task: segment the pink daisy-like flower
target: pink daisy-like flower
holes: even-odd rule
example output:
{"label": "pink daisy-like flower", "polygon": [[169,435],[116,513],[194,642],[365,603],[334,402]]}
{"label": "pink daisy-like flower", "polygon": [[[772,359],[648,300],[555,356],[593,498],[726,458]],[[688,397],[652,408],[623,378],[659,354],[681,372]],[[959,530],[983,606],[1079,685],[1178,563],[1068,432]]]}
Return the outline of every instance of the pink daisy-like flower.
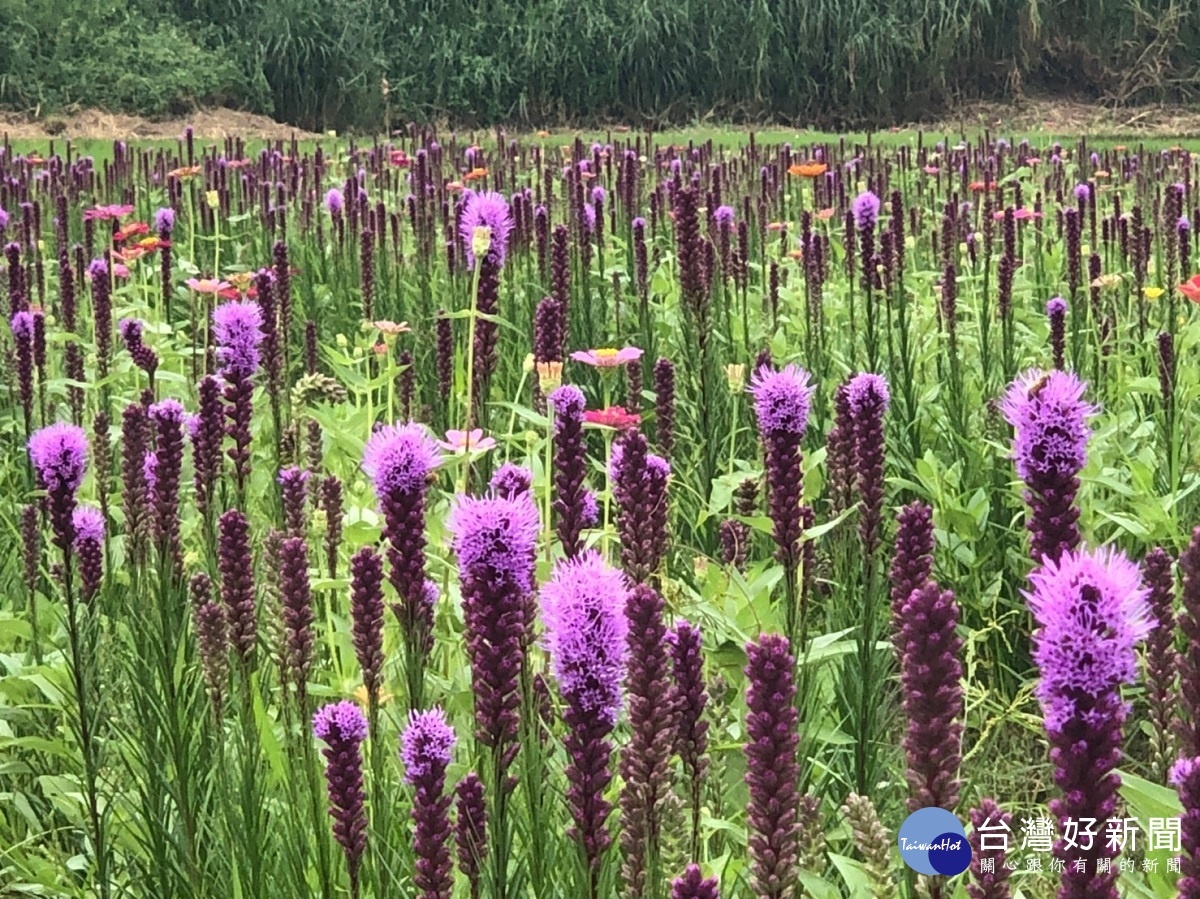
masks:
{"label": "pink daisy-like flower", "polygon": [[203,293],[218,294],[231,288],[231,285],[226,281],[215,279],[200,279],[190,278],[185,281],[186,286],[199,293]]}
{"label": "pink daisy-like flower", "polygon": [[482,429],[473,429],[469,433],[463,430],[449,429],[445,435],[446,439],[437,441],[438,445],[447,452],[455,455],[473,451],[483,452],[495,448],[496,442],[492,437],[485,437]]}
{"label": "pink daisy-like flower", "polygon": [[570,359],[599,368],[615,368],[640,358],[643,353],[642,349],[630,346],[621,349],[607,348],[602,348],[573,352]]}
{"label": "pink daisy-like flower", "polygon": [[134,206],[130,205],[104,205],[94,207],[84,211],[83,218],[85,221],[92,220],[117,220],[127,215],[131,214],[134,210]]}

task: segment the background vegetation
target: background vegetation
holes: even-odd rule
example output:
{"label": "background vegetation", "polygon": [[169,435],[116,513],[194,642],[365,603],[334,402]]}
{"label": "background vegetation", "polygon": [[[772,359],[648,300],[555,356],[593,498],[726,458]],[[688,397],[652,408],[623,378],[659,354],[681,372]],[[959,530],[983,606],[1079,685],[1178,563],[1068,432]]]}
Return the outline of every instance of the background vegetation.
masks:
{"label": "background vegetation", "polygon": [[225,103],[314,129],[376,129],[387,122],[444,120],[466,125],[619,119],[665,123],[703,119],[792,121],[841,127],[917,118],[954,100],[1012,95],[1034,88],[1075,93],[1114,103],[1186,100],[1200,93],[1200,6],[1185,0],[1024,0],[999,4],[983,0],[697,0],[602,0],[584,4],[562,0],[296,0],[180,0],[165,4],[103,0],[0,0],[0,107],[46,112],[81,104],[154,116],[181,114],[196,104]]}

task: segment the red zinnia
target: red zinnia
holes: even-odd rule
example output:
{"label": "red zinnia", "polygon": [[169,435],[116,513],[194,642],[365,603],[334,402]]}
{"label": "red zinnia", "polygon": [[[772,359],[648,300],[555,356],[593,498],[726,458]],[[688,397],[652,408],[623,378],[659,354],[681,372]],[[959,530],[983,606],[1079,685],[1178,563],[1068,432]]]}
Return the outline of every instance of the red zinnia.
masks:
{"label": "red zinnia", "polygon": [[640,414],[628,412],[621,406],[614,406],[600,410],[588,410],[583,413],[583,419],[586,423],[608,427],[620,430],[625,430],[636,426],[640,421]]}
{"label": "red zinnia", "polygon": [[1189,280],[1178,286],[1178,290],[1192,303],[1200,304],[1200,274],[1196,274]]}

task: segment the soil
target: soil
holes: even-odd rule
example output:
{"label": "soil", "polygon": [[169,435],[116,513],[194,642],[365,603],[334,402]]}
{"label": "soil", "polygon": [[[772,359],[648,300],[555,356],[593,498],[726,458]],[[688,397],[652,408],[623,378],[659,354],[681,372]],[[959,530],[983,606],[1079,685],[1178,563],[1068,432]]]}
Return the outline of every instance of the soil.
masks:
{"label": "soil", "polygon": [[122,140],[177,139],[190,124],[199,140],[219,140],[232,135],[248,139],[280,140],[313,138],[318,136],[289,125],[276,122],[268,117],[230,109],[201,110],[186,118],[154,121],[137,116],[113,114],[91,108],[35,119],[24,115],[0,112],[0,137],[6,136],[15,140],[73,139]]}
{"label": "soil", "polygon": [[[919,122],[889,129],[895,131],[922,128],[928,131],[952,132],[986,127],[1011,135],[1052,132],[1057,135],[1075,135],[1200,138],[1200,108],[1157,106],[1111,108],[1093,102],[1054,98],[1031,98],[1016,102],[999,103],[989,102],[972,103],[932,121]],[[36,118],[0,111],[0,136],[20,140],[57,138],[112,140],[177,139],[187,125],[192,125],[198,139],[217,140],[230,136],[263,140],[310,139],[320,136],[260,115],[229,109],[201,110],[186,118],[161,121],[88,109]]]}

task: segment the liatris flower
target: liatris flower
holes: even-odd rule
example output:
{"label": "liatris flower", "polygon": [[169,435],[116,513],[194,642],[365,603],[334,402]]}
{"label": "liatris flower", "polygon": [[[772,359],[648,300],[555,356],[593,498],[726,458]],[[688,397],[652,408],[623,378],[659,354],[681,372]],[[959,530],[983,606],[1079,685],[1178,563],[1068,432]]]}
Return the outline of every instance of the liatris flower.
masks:
{"label": "liatris flower", "polygon": [[[1030,576],[1032,590],[1024,592],[1039,627],[1033,637],[1033,658],[1041,674],[1035,693],[1042,707],[1055,770],[1054,778],[1063,795],[1051,801],[1049,810],[1062,822],[1087,818],[1104,824],[1115,814],[1120,777],[1113,771],[1121,754],[1123,727],[1129,707],[1121,698],[1120,685],[1133,683],[1137,676],[1137,646],[1150,630],[1149,610],[1137,567],[1119,552],[1105,548],[1093,552],[1068,550],[1057,559],[1047,558]],[[1117,899],[1116,870],[1098,872],[1096,859],[1116,855],[1112,849],[1094,840],[1091,848],[1069,847],[1061,837],[1055,844],[1054,855],[1065,862],[1059,896],[1083,899]],[[1073,863],[1078,857],[1085,860],[1084,870],[1077,870]]]}
{"label": "liatris flower", "polygon": [[564,742],[569,760],[565,771],[569,785],[567,800],[574,823],[571,832],[582,848],[588,875],[587,899],[596,899],[601,858],[613,839],[604,824],[611,808],[603,795],[612,777],[608,762],[612,749],[609,738],[621,708],[621,685],[625,674],[628,622],[624,614],[627,592],[622,573],[608,566],[597,552],[590,551],[558,564],[550,581],[541,589],[542,609],[551,667],[565,702],[564,719],[569,730]]}
{"label": "liatris flower", "polygon": [[374,234],[370,228],[363,228],[360,234],[360,274],[361,296],[361,309],[363,321],[374,321],[375,249]]}
{"label": "liatris flower", "polygon": [[1175,646],[1175,616],[1173,611],[1175,587],[1171,556],[1161,548],[1154,548],[1144,556],[1142,567],[1143,580],[1149,591],[1148,601],[1152,618],[1152,626],[1148,636],[1144,658],[1147,702],[1155,766],[1158,773],[1164,776],[1174,754],[1172,750],[1176,699],[1176,677],[1180,662]]}
{"label": "liatris flower", "polygon": [[665,556],[668,542],[667,528],[669,464],[659,456],[649,453],[645,437],[639,431],[630,431],[621,436],[612,449],[609,474],[612,485],[612,494],[618,505],[617,529],[621,540],[621,563],[626,575],[635,583],[645,582],[658,570]]}
{"label": "liatris flower", "polygon": [[[1007,838],[1011,833],[1012,815],[1001,810],[991,798],[984,798],[978,806],[971,809],[969,815],[972,826],[968,839],[972,847],[971,874],[972,883],[965,885],[969,899],[1009,899],[1009,869],[1005,867]],[[983,859],[990,859],[989,870],[983,871]],[[993,839],[989,839],[989,833],[997,832]]]}
{"label": "liatris flower", "polygon": [[1182,575],[1182,583],[1180,592],[1181,608],[1178,618],[1178,626],[1186,643],[1179,657],[1179,700],[1180,712],[1175,723],[1179,738],[1181,755],[1188,756],[1200,755],[1200,526],[1193,529],[1189,543],[1179,558],[1179,568]]}
{"label": "liatris flower", "polygon": [[416,857],[414,883],[423,899],[449,899],[453,885],[449,847],[450,825],[448,814],[452,796],[444,791],[446,768],[451,760],[456,738],[441,709],[435,707],[427,711],[410,711],[409,723],[402,735],[400,755],[404,766],[404,781],[416,790],[412,810],[414,826],[413,850]]}
{"label": "liatris flower", "polygon": [[1078,474],[1086,462],[1086,449],[1090,431],[1087,421],[1097,409],[1082,400],[1085,386],[1074,374],[1057,371],[1047,373],[1031,370],[1015,380],[1008,389],[1001,406],[1005,418],[1015,430],[1013,453],[1017,472],[1028,488],[1025,497],[1031,511],[1027,525],[1032,535],[1033,560],[1056,559],[1063,551],[1075,549],[1080,539],[1077,524],[1079,512],[1074,502],[1079,486]]}
{"label": "liatris flower", "polygon": [[343,516],[343,484],[336,476],[328,475],[320,481],[321,503],[325,516],[326,531],[324,541],[329,578],[336,577],[338,566],[338,553],[342,538]]}
{"label": "liatris flower", "polygon": [[879,546],[884,484],[884,461],[885,447],[883,417],[890,400],[887,382],[882,376],[871,374],[859,374],[850,380],[847,391],[850,413],[854,421],[856,484],[862,506],[859,522],[859,534],[865,556],[871,557]]}
{"label": "liatris flower", "polygon": [[1158,357],[1158,368],[1161,400],[1164,408],[1170,416],[1174,413],[1175,351],[1173,334],[1164,330],[1157,335]]}
{"label": "liatris flower", "polygon": [[280,319],[277,301],[276,278],[271,268],[260,269],[255,278],[256,297],[262,316],[262,332],[261,355],[267,374],[267,384],[272,403],[278,404],[278,394],[282,378],[284,360],[280,345]]}
{"label": "liatris flower", "polygon": [[33,315],[27,311],[19,311],[12,316],[11,325],[16,351],[16,367],[18,379],[20,401],[24,420],[25,433],[29,433],[32,429],[34,400],[33,359],[33,342],[34,326]]}
{"label": "liatris flower", "polygon": [[923,587],[932,575],[934,540],[931,507],[921,502],[914,502],[901,509],[897,517],[897,528],[892,563],[889,571],[891,611],[893,637],[898,659],[902,652],[902,635],[905,624],[903,609],[913,592]]}
{"label": "liatris flower", "polygon": [[383,576],[382,557],[370,546],[363,546],[350,560],[352,634],[356,657],[360,667],[363,683],[372,705],[377,704],[382,680],[383,657],[382,638],[384,601],[382,588]]}
{"label": "liatris flower", "polygon": [[125,345],[135,365],[145,371],[152,382],[159,360],[157,353],[145,345],[142,338],[144,324],[138,319],[125,318],[119,323],[118,330]]}
{"label": "liatris flower", "polygon": [[719,899],[718,883],[715,878],[703,878],[701,870],[697,864],[689,864],[681,877],[675,879],[672,883],[671,899]]}
{"label": "liatris flower", "polygon": [[151,488],[154,538],[163,556],[163,562],[171,561],[177,575],[182,574],[182,555],[180,545],[180,488],[184,451],[184,409],[176,399],[165,399],[149,407],[149,416],[154,425],[156,446],[153,484]]}
{"label": "liatris flower", "polygon": [[660,456],[669,462],[671,458],[674,444],[675,402],[675,366],[669,359],[659,358],[654,366],[653,375],[653,383],[655,394],[656,426],[656,447]]}
{"label": "liatris flower", "polygon": [[235,443],[227,452],[234,464],[235,479],[239,495],[243,495],[249,474],[253,385],[251,379],[256,372],[260,362],[259,346],[262,342],[262,313],[258,304],[250,301],[238,301],[222,304],[212,314],[214,334],[218,343],[217,358],[221,367],[220,372],[225,381],[225,397],[228,404],[227,413],[229,423],[227,431]]}
{"label": "liatris flower", "polygon": [[1181,824],[1180,846],[1182,854],[1181,869],[1182,876],[1176,883],[1177,895],[1183,899],[1198,899],[1200,895],[1200,757],[1190,756],[1176,760],[1169,774],[1169,782],[1177,789],[1183,809]]}
{"label": "liatris flower", "polygon": [[[484,315],[497,315],[499,311],[499,276],[504,264],[508,240],[513,224],[508,204],[502,195],[494,192],[472,193],[465,198],[460,225],[460,232],[469,268],[475,270],[477,230],[487,232],[486,249],[478,274],[477,311]],[[482,401],[484,387],[497,365],[497,352],[498,326],[496,322],[480,318],[475,325],[475,387],[477,399]]]}
{"label": "liatris flower", "polygon": [[249,531],[249,523],[244,515],[236,509],[230,509],[220,517],[218,525],[218,569],[221,577],[220,592],[229,627],[229,640],[244,667],[252,663],[257,636],[257,630],[253,567]]}
{"label": "liatris flower", "polygon": [[904,746],[908,763],[907,778],[910,789],[908,804],[910,812],[927,807],[939,807],[953,811],[958,801],[958,775],[961,758],[960,742],[965,711],[961,685],[962,668],[958,656],[963,643],[955,631],[958,621],[958,609],[953,593],[940,590],[937,584],[927,581],[912,591],[900,608],[901,629],[897,639],[904,710],[908,723]]}
{"label": "liatris flower", "polygon": [[85,476],[88,454],[88,443],[84,431],[79,427],[56,422],[33,433],[28,442],[28,451],[38,486],[46,491],[49,514],[55,543],[65,554],[70,552],[75,536],[73,517],[76,506],[76,494]]}
{"label": "liatris flower", "polygon": [[626,363],[625,367],[626,379],[626,407],[635,412],[640,412],[642,404],[643,380],[642,362],[639,358]]}
{"label": "liatris flower", "polygon": [[313,717],[314,735],[328,745],[323,751],[326,762],[326,777],[334,837],[343,848],[349,872],[351,897],[357,899],[360,865],[367,838],[367,822],[362,770],[361,742],[367,737],[368,724],[358,706],[351,701],[343,701],[321,707]]}
{"label": "liatris flower", "polygon": [[561,359],[570,331],[570,236],[568,228],[563,223],[554,227],[551,254],[551,294],[559,306],[562,325],[563,345],[558,353]]}
{"label": "liatris flower", "polygon": [[221,475],[223,459],[221,449],[225,431],[221,381],[213,376],[205,376],[198,385],[199,407],[197,424],[191,436],[196,497],[197,504],[202,514],[207,514],[213,502],[215,489]]}
{"label": "liatris flower", "polygon": [[85,603],[89,602],[99,590],[103,579],[103,547],[105,531],[104,518],[98,509],[88,506],[77,506],[73,512],[74,542],[74,550],[79,561],[80,579],[80,597]]}
{"label": "liatris flower", "polygon": [[1047,302],[1046,313],[1050,323],[1050,336],[1054,368],[1062,371],[1065,366],[1064,358],[1065,352],[1065,317],[1067,310],[1067,302],[1061,297],[1056,297]]}
{"label": "liatris flower", "polygon": [[220,720],[227,680],[229,643],[225,615],[220,605],[212,600],[212,582],[205,572],[196,572],[188,583],[202,672],[216,718]]}
{"label": "liatris flower", "polygon": [[306,700],[308,675],[311,667],[313,639],[312,624],[314,619],[310,583],[308,573],[308,549],[306,541],[302,537],[288,536],[281,543],[279,558],[285,650],[286,674],[296,692],[298,702],[303,709]]}
{"label": "liatris flower", "polygon": [[674,192],[674,218],[682,305],[689,314],[695,329],[695,337],[702,351],[709,338],[708,323],[709,292],[704,272],[704,253],[697,208],[698,202],[696,192],[691,186]]}
{"label": "liatris flower", "polygon": [[626,683],[629,705],[630,740],[620,755],[620,772],[624,787],[620,796],[620,839],[625,858],[622,874],[628,895],[641,896],[646,892],[647,878],[657,869],[662,828],[663,803],[670,788],[670,761],[675,737],[662,596],[650,587],[640,583],[629,592],[625,610],[629,630],[628,641],[629,668]]}
{"label": "liatris flower", "polygon": [[389,579],[400,601],[392,608],[400,621],[411,649],[422,659],[429,650],[433,613],[425,576],[425,497],[430,472],[439,464],[440,454],[436,444],[419,424],[411,423],[401,426],[385,426],[376,431],[368,441],[363,453],[362,468],[373,482],[375,493],[385,520],[384,534],[390,568]]}
{"label": "liatris flower", "polygon": [[459,869],[468,881],[470,899],[480,899],[480,870],[487,851],[487,815],[483,785],[476,772],[469,772],[456,787],[456,813],[455,836]]}
{"label": "liatris flower", "polygon": [[873,257],[875,252],[874,241],[874,233],[881,206],[879,197],[871,191],[865,191],[857,196],[852,204],[853,221],[858,233],[857,240],[862,268],[862,290],[869,292],[875,284]]}
{"label": "liatris flower", "polygon": [[1081,284],[1082,263],[1081,250],[1081,223],[1079,211],[1068,207],[1064,212],[1064,225],[1068,275],[1067,279],[1071,297],[1074,298]]}
{"label": "liatris flower", "polygon": [[292,328],[292,295],[290,286],[291,272],[288,247],[286,241],[280,240],[273,245],[272,254],[273,265],[272,294],[278,313],[278,328],[281,356],[286,357]]}
{"label": "liatris flower", "polygon": [[689,801],[691,812],[691,837],[689,845],[690,857],[697,858],[699,853],[701,798],[705,773],[708,766],[707,749],[708,723],[704,718],[704,711],[708,701],[701,650],[702,638],[699,628],[685,620],[679,620],[668,634],[667,641],[672,663],[672,697],[670,705],[675,721],[675,750],[683,763],[689,789]]}
{"label": "liatris flower", "polygon": [[534,363],[562,362],[562,349],[566,341],[565,324],[560,303],[551,297],[546,297],[537,306],[534,319]]}
{"label": "liatris flower", "polygon": [[539,515],[530,494],[508,499],[497,497],[476,498],[460,496],[454,501],[447,524],[459,563],[467,651],[471,662],[477,739],[495,752],[501,775],[506,771],[517,749],[518,711],[520,703],[520,676],[532,626],[530,600],[533,591],[537,539],[540,529]]}
{"label": "liatris flower", "polygon": [[870,895],[875,899],[893,899],[897,896],[896,883],[889,866],[889,847],[894,841],[888,830],[883,827],[874,804],[869,797],[850,792],[840,810],[851,832],[854,845],[863,859],[869,882]]}
{"label": "liatris flower", "polygon": [[112,353],[111,340],[112,318],[111,295],[112,287],[108,263],[103,259],[95,259],[88,265],[87,273],[92,285],[94,339],[97,351],[98,372],[101,379],[107,376]]}
{"label": "liatris flower", "polygon": [[509,462],[505,462],[496,470],[489,482],[489,486],[498,496],[508,499],[513,499],[529,493],[532,488],[532,473],[527,469]]}
{"label": "liatris flower", "polygon": [[766,478],[768,494],[768,510],[773,523],[773,535],[777,545],[776,558],[784,567],[793,584],[799,563],[799,545],[801,534],[799,503],[803,485],[801,442],[807,426],[813,389],[809,384],[809,374],[793,364],[779,371],[764,367],[757,369],[751,380],[750,391],[753,396],[759,432],[766,454]]}
{"label": "liatris flower", "polygon": [[31,503],[22,507],[21,514],[21,530],[23,570],[26,589],[31,593],[36,592],[40,577],[41,540],[40,527],[40,511],[36,504]]}
{"label": "liatris flower", "polygon": [[554,412],[553,459],[555,496],[552,504],[557,520],[556,530],[565,556],[570,559],[581,553],[584,510],[586,459],[586,444],[583,432],[584,395],[576,386],[565,385],[554,390],[547,398]]}
{"label": "liatris flower", "polygon": [[309,472],[290,465],[280,472],[278,479],[281,489],[285,529],[290,536],[303,537],[307,529],[307,483],[311,477]]}
{"label": "liatris flower", "polygon": [[767,899],[787,899],[794,895],[798,854],[798,715],[795,705],[794,661],[787,638],[767,633],[748,645],[746,743],[746,780],[750,795],[747,811],[751,881],[755,895]]}
{"label": "liatris flower", "polygon": [[145,476],[144,460],[150,428],[146,407],[139,403],[132,403],[125,407],[122,418],[121,440],[122,448],[122,496],[126,537],[129,542],[128,553],[135,565],[143,562],[150,521],[149,488]]}
{"label": "liatris flower", "polygon": [[834,425],[827,436],[826,453],[828,470],[826,480],[829,486],[830,510],[835,516],[850,507],[855,477],[855,443],[854,420],[851,409],[848,383],[843,383],[837,387],[834,398]]}

